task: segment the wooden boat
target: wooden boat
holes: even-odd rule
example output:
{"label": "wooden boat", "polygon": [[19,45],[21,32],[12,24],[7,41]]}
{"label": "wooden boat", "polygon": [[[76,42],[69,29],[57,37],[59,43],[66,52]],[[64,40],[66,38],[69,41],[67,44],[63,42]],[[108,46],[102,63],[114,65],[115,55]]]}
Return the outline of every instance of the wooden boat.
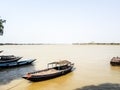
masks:
{"label": "wooden boat", "polygon": [[116,66],[120,66],[120,57],[113,57],[110,62],[111,65]]}
{"label": "wooden boat", "polygon": [[12,55],[1,55],[0,58],[0,63],[13,62],[15,62],[21,59],[23,57],[19,57]]}
{"label": "wooden boat", "polygon": [[0,63],[0,68],[12,67],[25,65],[30,64],[36,60],[34,59],[30,59],[26,60],[23,60],[15,62],[10,62],[4,63]]}
{"label": "wooden boat", "polygon": [[[75,63],[72,63],[66,60],[62,60],[64,61],[56,62],[48,63],[48,68],[47,69],[42,70],[28,73],[24,76],[23,77],[23,78],[28,80],[36,82],[34,81],[41,81],[50,79],[60,76],[64,75],[72,71],[74,64]],[[52,65],[52,68],[50,68],[49,69],[50,65]]]}

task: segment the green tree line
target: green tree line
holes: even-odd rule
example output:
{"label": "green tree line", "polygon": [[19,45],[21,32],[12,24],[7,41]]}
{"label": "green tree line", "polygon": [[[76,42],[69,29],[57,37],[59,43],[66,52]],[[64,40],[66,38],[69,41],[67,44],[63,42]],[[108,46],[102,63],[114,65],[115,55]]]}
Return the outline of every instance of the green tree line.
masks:
{"label": "green tree line", "polygon": [[5,23],[7,21],[2,19],[1,18],[0,16],[0,35],[3,35],[3,32],[4,28],[3,23]]}

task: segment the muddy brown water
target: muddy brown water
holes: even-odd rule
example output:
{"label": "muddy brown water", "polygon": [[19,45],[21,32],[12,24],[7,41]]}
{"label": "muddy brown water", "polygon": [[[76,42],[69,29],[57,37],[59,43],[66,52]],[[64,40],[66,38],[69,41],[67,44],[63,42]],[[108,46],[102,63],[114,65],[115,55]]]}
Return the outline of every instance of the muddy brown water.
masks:
{"label": "muddy brown water", "polygon": [[[118,45],[2,45],[4,46],[0,46],[0,50],[5,50],[1,53],[0,54],[3,55],[10,55],[12,54],[18,56],[22,56],[24,60],[25,59],[32,58],[38,59],[31,65],[29,65],[11,68],[3,69],[1,67],[0,72],[0,90],[72,90],[83,87],[93,85],[99,85],[108,83],[113,84],[120,84],[120,67],[118,66],[111,66],[110,63],[109,64],[111,58],[115,56],[120,56],[120,46]],[[28,72],[39,70],[43,69],[47,67],[47,63],[55,61],[59,61],[60,60],[68,60],[75,63],[75,70],[72,72],[66,75],[53,79],[45,81],[39,82],[31,82],[26,80],[22,78],[20,78]]]}

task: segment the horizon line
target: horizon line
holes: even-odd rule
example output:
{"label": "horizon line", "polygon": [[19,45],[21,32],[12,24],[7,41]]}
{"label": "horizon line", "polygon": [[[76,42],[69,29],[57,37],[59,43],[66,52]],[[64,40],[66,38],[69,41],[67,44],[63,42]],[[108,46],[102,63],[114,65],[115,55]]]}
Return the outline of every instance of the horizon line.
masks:
{"label": "horizon line", "polygon": [[65,44],[76,45],[120,45],[120,41],[119,43],[115,43],[111,42],[107,43],[101,42],[103,43],[92,42],[88,42],[90,43],[0,43],[0,45],[57,45],[62,44],[60,45],[64,44],[63,45]]}

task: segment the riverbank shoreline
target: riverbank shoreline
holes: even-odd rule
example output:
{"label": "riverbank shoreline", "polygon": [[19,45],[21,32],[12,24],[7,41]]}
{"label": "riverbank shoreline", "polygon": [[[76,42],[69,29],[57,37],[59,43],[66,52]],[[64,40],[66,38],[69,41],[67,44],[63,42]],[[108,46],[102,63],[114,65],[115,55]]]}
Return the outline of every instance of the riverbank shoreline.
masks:
{"label": "riverbank shoreline", "polygon": [[120,45],[120,43],[0,43],[0,45]]}

